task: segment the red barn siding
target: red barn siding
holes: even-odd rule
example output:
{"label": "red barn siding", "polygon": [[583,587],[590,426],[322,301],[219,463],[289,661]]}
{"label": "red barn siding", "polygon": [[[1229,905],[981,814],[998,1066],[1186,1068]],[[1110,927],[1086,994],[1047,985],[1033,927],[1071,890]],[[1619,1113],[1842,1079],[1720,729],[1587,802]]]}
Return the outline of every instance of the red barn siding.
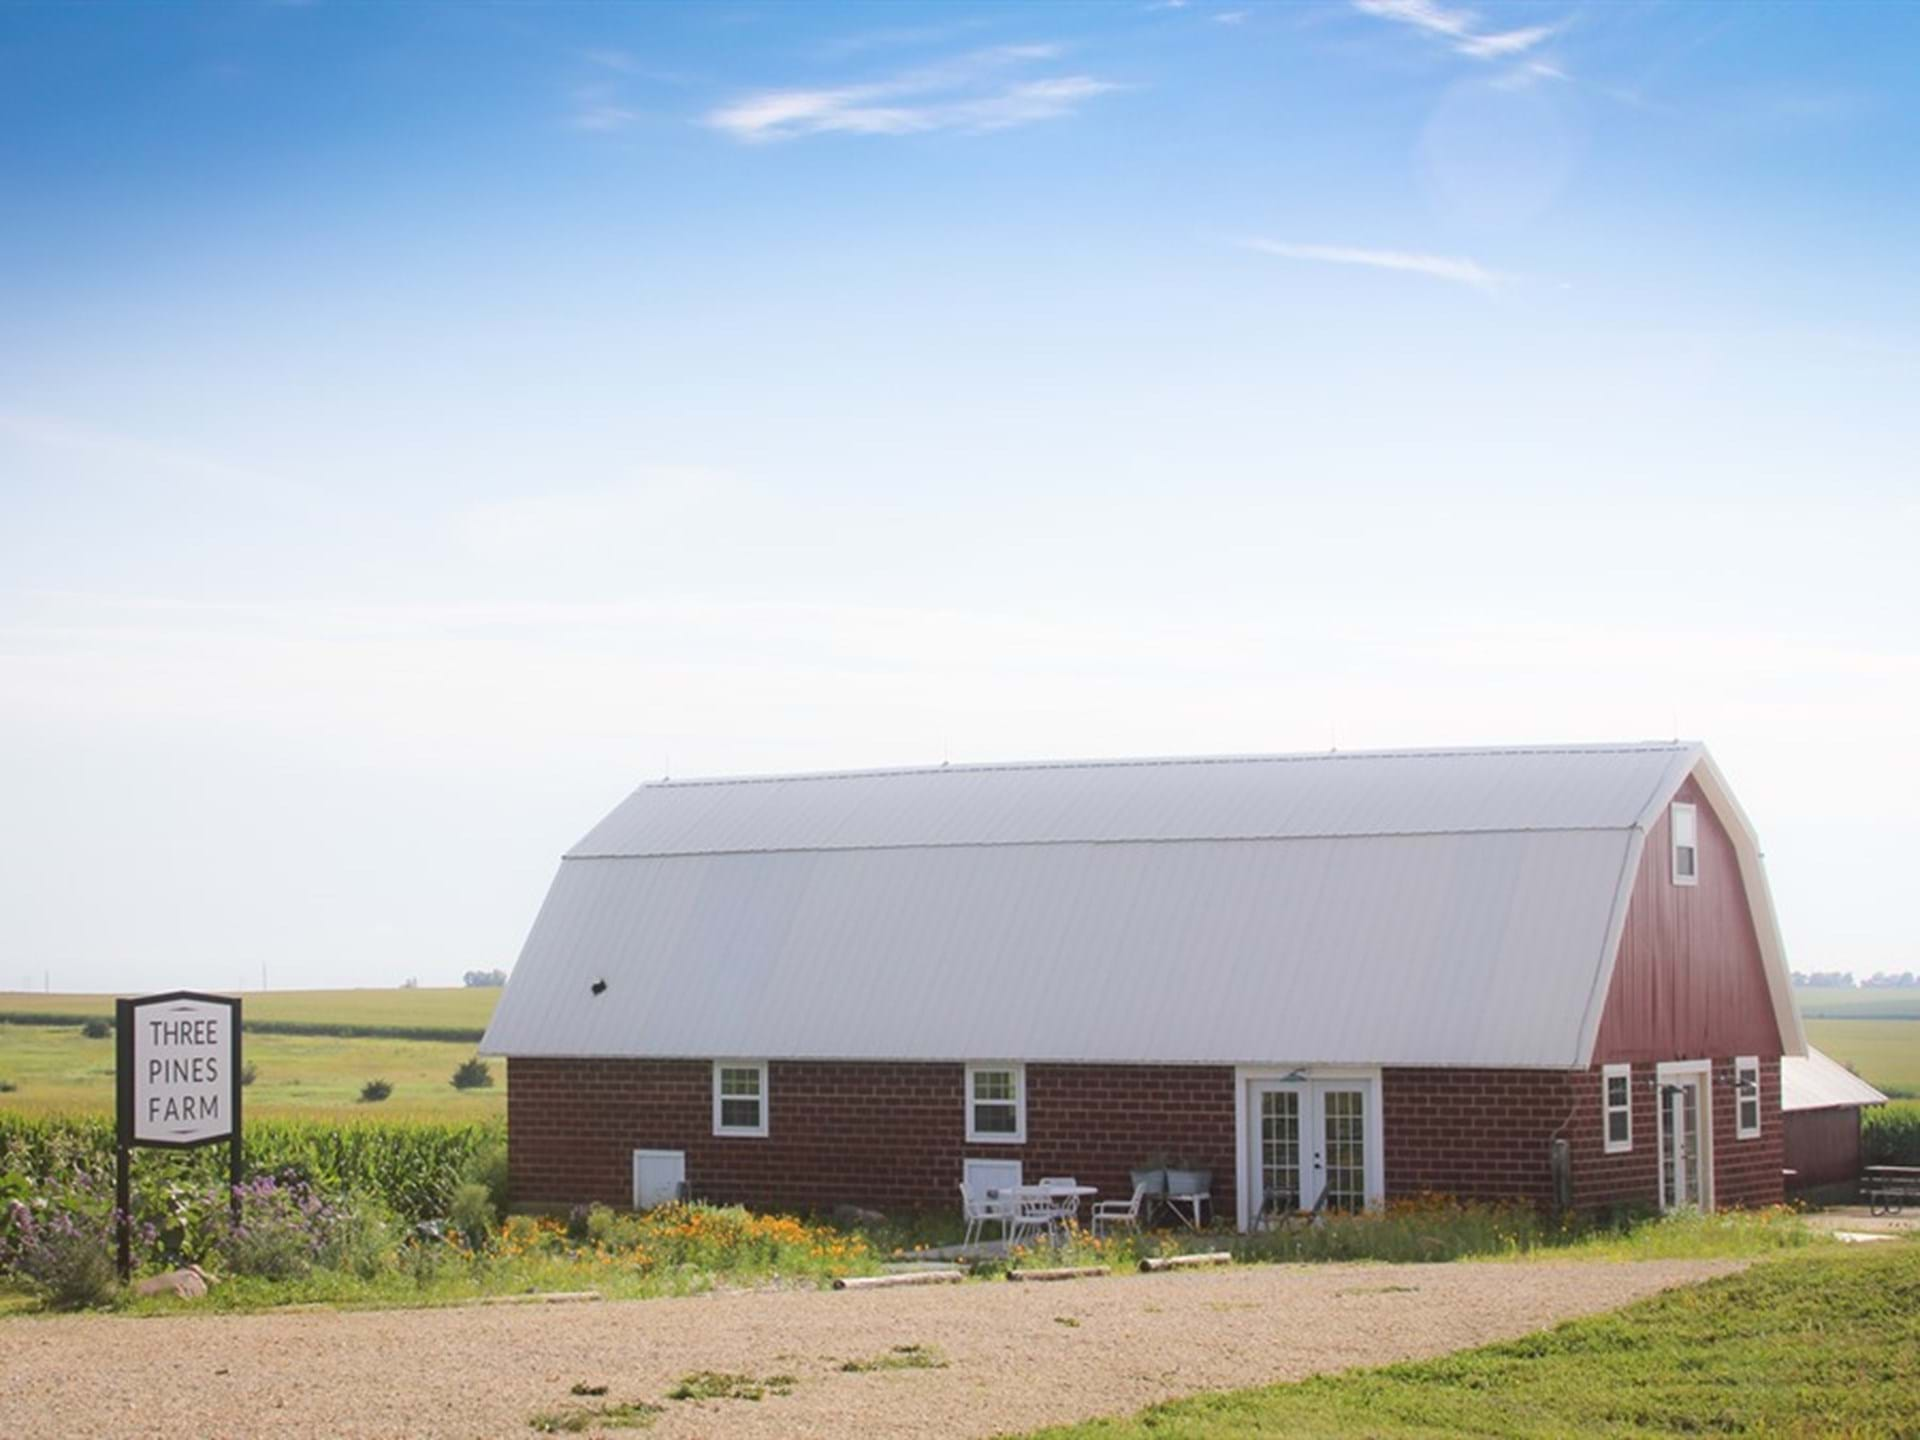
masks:
{"label": "red barn siding", "polygon": [[1698,807],[1698,885],[1678,887],[1671,882],[1670,812],[1664,812],[1647,833],[1593,1056],[1594,1063],[1738,1055],[1779,1056],[1781,1044],[1759,946],[1731,838],[1691,777],[1675,798]]}
{"label": "red barn siding", "polygon": [[1795,1172],[1789,1183],[1794,1191],[1858,1182],[1861,1165],[1861,1113],[1858,1107],[1836,1107],[1786,1113],[1783,1117],[1784,1165]]}

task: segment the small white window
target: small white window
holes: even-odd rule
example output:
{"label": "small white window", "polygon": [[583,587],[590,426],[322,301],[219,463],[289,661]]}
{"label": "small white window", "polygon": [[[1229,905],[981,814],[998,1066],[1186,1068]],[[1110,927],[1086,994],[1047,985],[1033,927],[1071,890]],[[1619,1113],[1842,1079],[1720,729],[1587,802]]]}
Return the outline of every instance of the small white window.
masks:
{"label": "small white window", "polygon": [[1757,1138],[1761,1132],[1761,1067],[1757,1057],[1738,1057],[1735,1061],[1735,1091],[1737,1111],[1736,1135],[1740,1139]]}
{"label": "small white window", "polygon": [[718,1061],[713,1066],[713,1129],[716,1136],[766,1136],[768,1132],[767,1062],[763,1061]]}
{"label": "small white window", "polygon": [[1632,1148],[1632,1077],[1630,1064],[1612,1064],[1602,1067],[1603,1089],[1604,1151],[1609,1154],[1629,1152]]}
{"label": "small white window", "polygon": [[1025,1143],[1025,1091],[1023,1067],[1017,1064],[994,1064],[980,1063],[966,1066],[966,1092],[967,1104],[966,1137],[969,1142]]}
{"label": "small white window", "polygon": [[1698,873],[1697,822],[1696,806],[1690,804],[1675,803],[1671,808],[1672,854],[1672,878],[1675,885],[1692,886],[1697,884]]}

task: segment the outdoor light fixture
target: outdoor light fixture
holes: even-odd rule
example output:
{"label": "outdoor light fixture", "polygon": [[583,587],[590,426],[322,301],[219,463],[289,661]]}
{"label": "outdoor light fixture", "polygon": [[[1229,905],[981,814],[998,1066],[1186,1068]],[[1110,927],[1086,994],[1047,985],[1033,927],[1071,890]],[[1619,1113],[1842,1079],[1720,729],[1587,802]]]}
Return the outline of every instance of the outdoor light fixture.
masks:
{"label": "outdoor light fixture", "polygon": [[592,995],[598,996],[605,992],[608,987],[608,982],[604,978],[595,980],[590,987]]}

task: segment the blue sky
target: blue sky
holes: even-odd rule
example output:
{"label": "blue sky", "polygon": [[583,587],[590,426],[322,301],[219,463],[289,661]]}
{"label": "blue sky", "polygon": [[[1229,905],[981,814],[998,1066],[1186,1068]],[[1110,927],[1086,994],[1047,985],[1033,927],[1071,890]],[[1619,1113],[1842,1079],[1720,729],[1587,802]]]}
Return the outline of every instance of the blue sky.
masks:
{"label": "blue sky", "polygon": [[0,870],[0,985],[139,986],[436,982],[512,960],[561,850],[644,777],[959,760],[1665,737],[1705,738],[1761,828],[1794,964],[1868,971],[1920,963],[1905,866],[1920,849],[1920,778],[1909,752],[1920,696],[1920,406],[1919,6],[1192,3],[874,6],[10,5],[0,9]]}

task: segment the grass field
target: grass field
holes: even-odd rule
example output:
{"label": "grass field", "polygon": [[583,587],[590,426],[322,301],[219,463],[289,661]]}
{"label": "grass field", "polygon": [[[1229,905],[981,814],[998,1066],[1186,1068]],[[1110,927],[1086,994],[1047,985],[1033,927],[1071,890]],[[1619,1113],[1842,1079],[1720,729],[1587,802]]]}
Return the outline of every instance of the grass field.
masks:
{"label": "grass field", "polygon": [[[455,1067],[475,1053],[473,1044],[376,1038],[246,1034],[242,1055],[256,1067],[258,1079],[245,1092],[244,1103],[250,1115],[477,1120],[504,1117],[506,1065],[493,1061],[494,1086],[459,1092],[449,1082]],[[0,1095],[0,1108],[30,1113],[111,1111],[114,1104],[115,1045],[113,1039],[87,1039],[76,1026],[0,1025],[0,1079],[17,1087]],[[374,1105],[356,1102],[362,1085],[376,1077],[394,1086],[390,1099]]]}
{"label": "grass field", "polygon": [[[238,992],[241,998],[246,1022],[285,1022],[407,1028],[443,1027],[479,1031],[485,1028],[502,991],[496,987],[460,987],[456,988],[374,989]],[[111,1017],[115,1014],[113,995],[0,991],[0,1018],[17,1013]]]}
{"label": "grass field", "polygon": [[1335,1437],[1637,1437],[1709,1434],[1899,1436],[1920,1435],[1920,1242],[1847,1247],[1830,1246],[1518,1340],[1432,1360],[1174,1402],[1132,1416],[1043,1432],[1049,1440],[1211,1440],[1256,1435]]}
{"label": "grass field", "polygon": [[1808,1040],[1814,1046],[1855,1069],[1857,1073],[1890,1096],[1920,1099],[1920,1020],[1858,1019],[1807,1019],[1805,1024]]}
{"label": "grass field", "polygon": [[1804,1019],[1844,1018],[1849,1019],[1900,1019],[1920,1021],[1920,989],[1856,989],[1796,988],[1794,994]]}

